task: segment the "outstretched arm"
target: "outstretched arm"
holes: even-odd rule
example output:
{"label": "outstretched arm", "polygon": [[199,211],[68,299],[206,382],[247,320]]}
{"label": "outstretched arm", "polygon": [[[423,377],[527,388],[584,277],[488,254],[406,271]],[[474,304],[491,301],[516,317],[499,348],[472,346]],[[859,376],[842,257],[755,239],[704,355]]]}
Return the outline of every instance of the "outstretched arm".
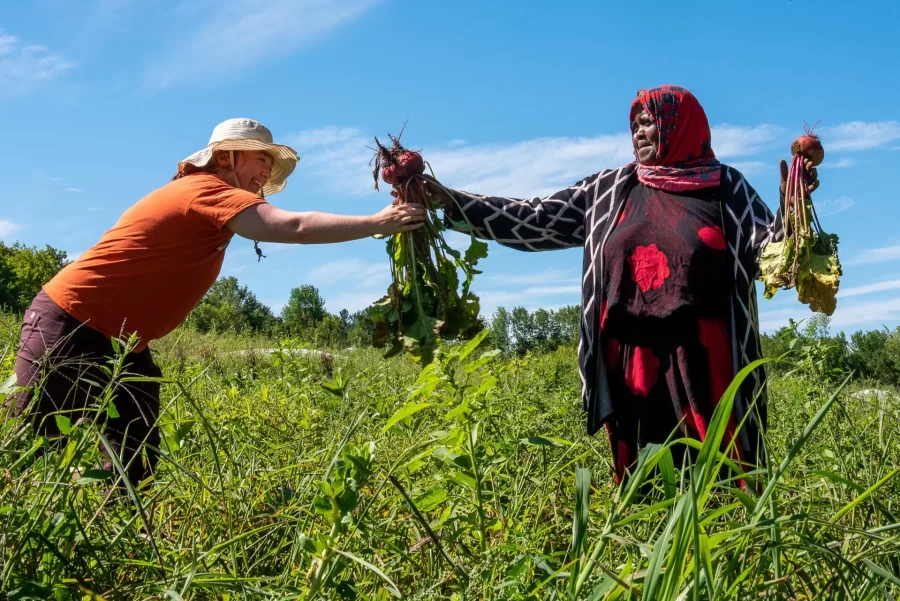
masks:
{"label": "outstretched arm", "polygon": [[425,212],[420,205],[391,205],[375,214],[362,216],[342,215],[319,212],[296,212],[284,210],[267,203],[259,203],[240,212],[226,223],[226,227],[239,236],[262,242],[309,244],[335,243],[359,239],[378,234],[388,235],[422,228]]}
{"label": "outstretched arm", "polygon": [[471,230],[477,237],[496,241],[506,246],[525,251],[540,251],[582,246],[585,238],[585,220],[588,209],[608,186],[607,178],[613,171],[604,171],[588,177],[572,186],[548,196],[526,199],[481,195],[444,188],[432,180],[428,186],[429,192],[439,197],[445,209],[448,225],[454,229],[465,232]]}

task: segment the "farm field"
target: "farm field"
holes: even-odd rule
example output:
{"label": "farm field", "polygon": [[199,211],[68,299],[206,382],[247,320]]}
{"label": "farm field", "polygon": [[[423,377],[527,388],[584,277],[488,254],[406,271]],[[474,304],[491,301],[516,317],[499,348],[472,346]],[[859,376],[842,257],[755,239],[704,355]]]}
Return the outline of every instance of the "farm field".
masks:
{"label": "farm field", "polygon": [[[239,352],[273,345],[271,341],[176,332],[154,346],[167,383],[163,389],[163,458],[154,481],[136,491],[128,484],[110,498],[106,493],[118,474],[95,470],[103,442],[98,423],[63,424],[71,433],[60,445],[38,438],[22,420],[6,420],[0,432],[0,564],[2,587],[9,599],[721,599],[892,599],[900,592],[900,479],[899,409],[893,397],[851,394],[859,385],[824,377],[802,361],[792,373],[773,374],[770,384],[769,467],[745,490],[726,480],[711,442],[700,450],[697,466],[683,473],[664,446],[647,449],[629,486],[620,488],[612,478],[607,437],[585,435],[574,347],[523,357],[501,355],[484,343],[441,348],[437,362],[423,371],[405,357],[384,360],[376,349],[337,351],[333,355]],[[14,332],[4,330],[2,378],[12,373]]]}

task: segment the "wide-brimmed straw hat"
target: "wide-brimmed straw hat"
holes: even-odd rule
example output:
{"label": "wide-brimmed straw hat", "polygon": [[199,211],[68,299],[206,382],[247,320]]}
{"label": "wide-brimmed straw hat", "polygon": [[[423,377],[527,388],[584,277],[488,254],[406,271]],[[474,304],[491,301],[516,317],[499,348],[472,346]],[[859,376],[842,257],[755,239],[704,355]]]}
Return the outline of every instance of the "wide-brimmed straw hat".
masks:
{"label": "wide-brimmed straw hat", "polygon": [[299,160],[297,153],[290,147],[274,143],[271,131],[256,120],[244,118],[228,119],[217,125],[213,131],[208,144],[205,148],[191,155],[179,163],[179,168],[186,163],[199,167],[204,167],[209,163],[216,151],[238,151],[243,150],[268,152],[274,160],[270,177],[262,190],[264,197],[277,193],[285,187],[287,177],[291,174]]}

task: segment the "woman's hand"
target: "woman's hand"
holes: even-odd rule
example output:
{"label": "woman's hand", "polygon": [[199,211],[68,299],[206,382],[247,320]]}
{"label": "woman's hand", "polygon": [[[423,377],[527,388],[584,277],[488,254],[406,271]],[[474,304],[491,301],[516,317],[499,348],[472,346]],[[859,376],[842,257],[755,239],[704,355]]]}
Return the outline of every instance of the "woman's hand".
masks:
{"label": "woman's hand", "polygon": [[[816,168],[810,160],[804,160],[804,169],[806,174],[807,188],[807,193],[811,193],[819,187],[819,182]],[[782,194],[786,194],[786,189],[789,171],[788,165],[785,160],[781,160],[780,164],[781,182],[780,187]]]}
{"label": "woman's hand", "polygon": [[423,177],[425,190],[430,197],[435,206],[445,209],[453,206],[453,199],[447,189],[430,176],[424,174],[419,177]]}
{"label": "woman's hand", "polygon": [[420,228],[424,225],[424,221],[426,217],[426,210],[422,205],[414,204],[393,204],[386,207],[373,216],[376,224],[376,234],[387,235],[391,235],[402,232],[412,231]]}

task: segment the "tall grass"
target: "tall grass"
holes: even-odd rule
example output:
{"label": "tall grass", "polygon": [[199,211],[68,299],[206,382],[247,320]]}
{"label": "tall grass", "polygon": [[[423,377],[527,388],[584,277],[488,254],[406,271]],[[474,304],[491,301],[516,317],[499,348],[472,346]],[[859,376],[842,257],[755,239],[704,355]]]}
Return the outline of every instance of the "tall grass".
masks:
{"label": "tall grass", "polygon": [[[124,465],[107,472],[97,469],[104,444],[101,394],[96,421],[76,424],[61,442],[36,437],[27,419],[6,419],[0,427],[0,589],[11,599],[306,599],[893,599],[900,593],[900,478],[900,409],[895,401],[851,397],[847,385],[832,385],[800,373],[770,382],[769,466],[745,477],[759,485],[742,489],[718,467],[729,460],[719,450],[731,394],[727,393],[694,466],[675,466],[668,444],[645,448],[632,478],[620,488],[613,481],[605,438],[584,436],[573,349],[522,359],[505,359],[474,344],[442,349],[438,362],[421,372],[402,357],[384,361],[376,351],[337,352],[335,357],[233,353],[253,341],[184,334],[161,341],[156,358],[165,373],[160,466],[153,481],[108,495],[113,482],[124,479]],[[12,372],[13,330],[0,343],[0,381]]]}

